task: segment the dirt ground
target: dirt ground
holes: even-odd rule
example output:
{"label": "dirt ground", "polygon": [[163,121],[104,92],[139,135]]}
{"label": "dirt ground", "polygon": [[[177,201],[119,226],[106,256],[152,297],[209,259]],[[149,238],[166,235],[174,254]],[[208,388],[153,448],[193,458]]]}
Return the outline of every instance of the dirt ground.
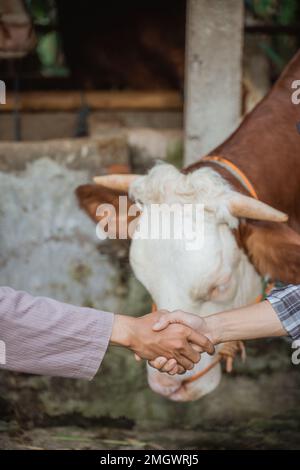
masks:
{"label": "dirt ground", "polygon": [[277,340],[249,342],[247,346],[248,358],[245,364],[238,362],[234,373],[230,376],[224,376],[218,389],[208,396],[196,402],[183,404],[171,402],[153,393],[147,386],[144,366],[135,363],[130,354],[116,349],[109,352],[104,362],[102,370],[92,382],[31,376],[3,372],[0,387],[0,449],[205,449],[300,449],[300,366],[293,366],[290,361],[291,349],[287,340]]}

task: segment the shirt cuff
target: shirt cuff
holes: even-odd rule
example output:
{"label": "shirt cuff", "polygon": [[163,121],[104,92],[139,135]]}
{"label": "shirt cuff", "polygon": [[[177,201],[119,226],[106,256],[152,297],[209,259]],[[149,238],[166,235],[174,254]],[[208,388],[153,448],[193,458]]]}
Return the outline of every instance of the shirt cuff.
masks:
{"label": "shirt cuff", "polygon": [[86,334],[89,339],[87,346],[86,351],[82,351],[86,357],[82,359],[81,367],[75,372],[74,378],[78,377],[83,379],[92,380],[100,367],[107,350],[112,332],[114,318],[114,314],[110,312],[99,311],[91,309],[85,309],[89,315],[89,321],[87,325],[88,330]]}
{"label": "shirt cuff", "polygon": [[294,340],[300,339],[300,286],[289,286],[282,289],[277,289],[273,290],[267,298],[282,324],[284,328],[290,337]]}

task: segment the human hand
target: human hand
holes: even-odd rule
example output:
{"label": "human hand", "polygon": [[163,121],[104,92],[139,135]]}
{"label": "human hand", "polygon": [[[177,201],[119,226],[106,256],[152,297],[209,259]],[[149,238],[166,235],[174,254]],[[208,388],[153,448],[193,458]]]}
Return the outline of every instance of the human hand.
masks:
{"label": "human hand", "polygon": [[[160,316],[159,320],[153,325],[153,331],[160,331],[172,324],[182,324],[188,326],[198,333],[202,338],[202,342],[201,347],[197,346],[197,350],[200,352],[207,352],[211,354],[214,352],[212,332],[204,318],[178,310],[172,312],[168,312]],[[165,357],[159,357],[148,362],[149,364],[162,372],[166,372],[171,375],[179,374],[185,372],[185,370],[177,364],[174,365],[174,361],[169,360]]]}
{"label": "human hand", "polygon": [[[167,360],[172,360],[173,369],[178,364],[180,371],[191,370],[195,364],[200,360],[200,354],[195,348],[202,350],[204,340],[203,335],[197,333],[187,326],[180,324],[171,324],[166,328],[167,324],[159,331],[153,329],[154,325],[160,318],[163,313],[162,311],[158,311],[139,318],[135,318],[121,315],[115,315],[111,341],[114,344],[121,345],[130,348],[139,357],[150,361],[163,356]],[[206,348],[211,354],[213,351],[213,345],[206,343]]]}

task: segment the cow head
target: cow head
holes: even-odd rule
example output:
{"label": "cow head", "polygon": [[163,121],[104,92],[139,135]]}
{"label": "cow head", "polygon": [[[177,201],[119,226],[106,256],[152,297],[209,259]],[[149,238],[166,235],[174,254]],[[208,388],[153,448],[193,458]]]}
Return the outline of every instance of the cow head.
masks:
{"label": "cow head", "polygon": [[[139,177],[127,176],[100,178],[96,181],[102,185],[86,185],[78,188],[77,194],[82,205],[95,220],[95,207],[101,203],[114,200],[118,194],[116,187],[121,188],[124,194],[128,188],[128,196],[132,203],[137,202],[140,208],[139,225],[146,223],[147,211],[142,209],[152,204],[199,203],[204,204],[204,240],[201,249],[187,250],[184,240],[132,239],[130,251],[130,262],[136,276],[147,289],[158,307],[170,310],[180,309],[203,316],[251,303],[261,292],[261,275],[269,275],[277,279],[293,281],[291,272],[300,282],[300,237],[285,224],[277,223],[287,220],[286,215],[258,201],[235,192],[219,174],[210,168],[204,167],[188,174],[183,174],[172,166],[164,164],[154,167],[148,175]],[[191,371],[182,376],[171,377],[148,367],[148,375],[149,383],[153,390],[174,400],[184,401],[197,399],[213,390],[220,383],[221,371],[219,364],[197,381],[184,384],[186,376],[191,375],[204,368],[214,359],[203,353],[200,363]],[[289,260],[289,266],[283,269],[285,257]],[[110,186],[110,190],[103,187]]]}

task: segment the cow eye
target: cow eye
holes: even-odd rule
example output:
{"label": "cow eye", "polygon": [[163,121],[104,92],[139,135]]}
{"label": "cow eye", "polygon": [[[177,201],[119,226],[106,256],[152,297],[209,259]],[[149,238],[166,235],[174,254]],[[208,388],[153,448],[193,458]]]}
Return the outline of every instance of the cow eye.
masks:
{"label": "cow eye", "polygon": [[210,292],[210,299],[213,300],[223,300],[226,296],[228,293],[229,289],[231,285],[231,276],[228,276],[227,278],[223,280],[217,285],[212,288]]}
{"label": "cow eye", "polygon": [[222,301],[227,300],[229,296],[233,294],[235,289],[234,288],[235,284],[233,274],[227,274],[220,277],[217,283],[211,285],[211,287],[207,289],[207,287],[204,292],[202,287],[201,292],[198,286],[191,290],[191,296],[193,301],[197,302]]}

